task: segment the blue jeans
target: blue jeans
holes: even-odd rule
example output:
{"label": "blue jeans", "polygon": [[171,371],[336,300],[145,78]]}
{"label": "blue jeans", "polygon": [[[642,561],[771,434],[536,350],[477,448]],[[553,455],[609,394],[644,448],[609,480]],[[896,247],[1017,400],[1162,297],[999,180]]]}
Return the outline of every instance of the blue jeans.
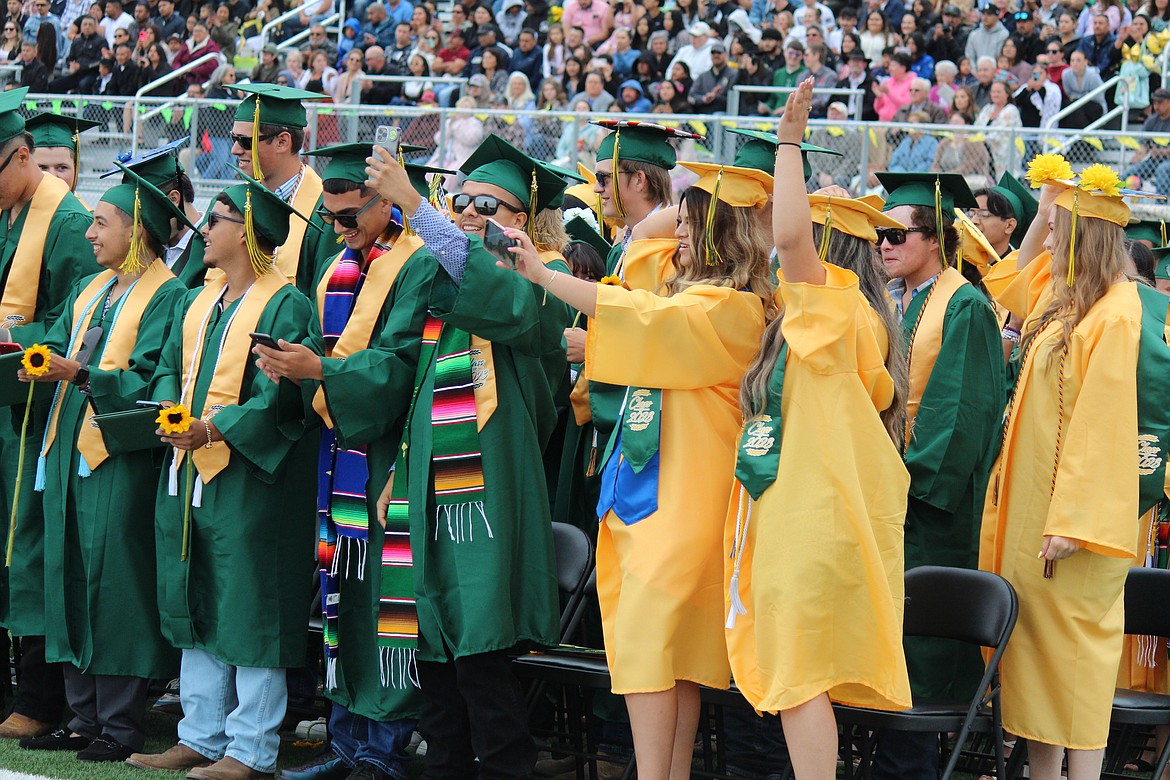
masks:
{"label": "blue jeans", "polygon": [[381,722],[352,713],[341,705],[334,703],[329,719],[329,731],[332,741],[332,749],[350,768],[361,762],[368,763],[397,780],[406,780],[410,758],[405,752],[410,743],[417,721],[409,719]]}
{"label": "blue jeans", "polygon": [[284,718],[287,702],[286,673],[283,668],[254,668],[229,666],[203,650],[183,649],[180,676],[180,697],[184,716],[178,725],[179,742],[214,761],[230,757],[259,772],[270,773],[275,771],[279,742],[278,729]]}

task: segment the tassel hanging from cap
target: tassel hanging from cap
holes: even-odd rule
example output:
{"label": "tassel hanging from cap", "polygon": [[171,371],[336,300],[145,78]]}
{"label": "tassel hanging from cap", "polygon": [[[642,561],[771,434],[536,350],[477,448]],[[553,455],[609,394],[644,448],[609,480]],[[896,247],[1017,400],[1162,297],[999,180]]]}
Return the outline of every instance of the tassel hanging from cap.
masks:
{"label": "tassel hanging from cap", "polygon": [[251,150],[251,162],[253,179],[263,182],[264,176],[261,167],[259,157],[260,131],[260,100],[258,96],[255,99],[253,119]]}
{"label": "tassel hanging from cap", "polygon": [[434,208],[439,211],[443,211],[442,200],[440,192],[440,178],[438,174],[432,174],[428,186],[428,203]]}
{"label": "tassel hanging from cap", "polygon": [[535,223],[537,210],[538,194],[538,184],[536,170],[534,169],[531,176],[526,229],[526,231],[531,238],[535,239]]}
{"label": "tassel hanging from cap", "polygon": [[[79,147],[79,134],[75,132],[71,137],[73,146],[73,153],[74,171],[71,189],[75,191],[78,181],[80,168]],[[1163,233],[1164,231],[1164,222],[1163,224]]]}
{"label": "tassel hanging from cap", "polygon": [[131,235],[128,250],[119,270],[123,273],[130,275],[136,275],[146,268],[145,258],[146,251],[143,230],[139,187],[135,191]]}
{"label": "tassel hanging from cap", "polygon": [[823,263],[827,261],[830,234],[832,227],[832,198],[830,195],[826,202],[825,219],[822,229],[822,233],[818,249],[818,254],[819,260]]}
{"label": "tassel hanging from cap", "polygon": [[1167,241],[1167,229],[1166,222],[1163,218],[1160,222],[1160,226],[1161,246],[1166,246],[1168,242]]}
{"label": "tassel hanging from cap", "polygon": [[1078,222],[1079,200],[1079,189],[1074,189],[1073,198],[1073,206],[1071,210],[1071,225],[1069,243],[1069,252],[1067,278],[1066,279],[1067,286],[1071,287],[1074,283],[1075,277],[1075,247]]}
{"label": "tassel hanging from cap", "polygon": [[725,169],[721,166],[719,170],[712,190],[705,220],[705,243],[706,255],[705,262],[708,267],[719,265],[723,263],[723,259],[715,246],[713,230],[715,215],[721,182]]}
{"label": "tassel hanging from cap", "polygon": [[270,271],[274,264],[274,255],[265,253],[260,249],[255,231],[254,216],[251,199],[251,187],[249,186],[246,193],[244,221],[246,244],[253,271],[257,277],[262,276]]}
{"label": "tassel hanging from cap", "polygon": [[[402,218],[403,232],[408,236],[413,236],[414,232],[411,227],[409,220],[404,209],[402,212]],[[405,160],[400,146],[398,150],[397,160],[400,166],[405,170]]]}
{"label": "tassel hanging from cap", "polygon": [[619,172],[620,129],[615,131],[614,143],[612,159],[612,169],[611,173],[612,191],[612,200],[617,217],[624,218],[626,214],[622,201],[620,193]]}
{"label": "tassel hanging from cap", "polygon": [[934,197],[936,234],[942,267],[947,267],[947,262],[945,252],[944,229],[941,189],[940,180],[936,175]]}

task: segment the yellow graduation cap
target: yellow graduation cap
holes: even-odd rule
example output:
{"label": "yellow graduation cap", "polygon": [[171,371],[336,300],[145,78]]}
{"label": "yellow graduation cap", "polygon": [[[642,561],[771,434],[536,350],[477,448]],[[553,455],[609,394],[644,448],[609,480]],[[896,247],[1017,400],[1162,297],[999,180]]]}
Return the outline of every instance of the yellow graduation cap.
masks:
{"label": "yellow graduation cap", "polygon": [[760,208],[767,204],[773,187],[773,176],[756,169],[706,163],[682,162],[682,166],[699,175],[699,180],[691,186],[711,194],[705,221],[705,244],[708,265],[718,265],[724,261],[714,243],[713,225],[717,201],[721,201],[732,207],[749,208]]}
{"label": "yellow graduation cap", "polygon": [[956,225],[960,238],[957,262],[958,270],[962,270],[963,261],[970,263],[976,267],[981,277],[985,276],[994,264],[999,261],[999,256],[980,229],[960,210],[956,208]]}
{"label": "yellow graduation cap", "polygon": [[831,229],[871,242],[877,242],[876,227],[884,227],[906,229],[907,226],[883,213],[865,198],[852,199],[818,194],[809,194],[808,199],[812,217],[812,222],[827,227],[823,234],[822,245],[827,247],[827,235]]}

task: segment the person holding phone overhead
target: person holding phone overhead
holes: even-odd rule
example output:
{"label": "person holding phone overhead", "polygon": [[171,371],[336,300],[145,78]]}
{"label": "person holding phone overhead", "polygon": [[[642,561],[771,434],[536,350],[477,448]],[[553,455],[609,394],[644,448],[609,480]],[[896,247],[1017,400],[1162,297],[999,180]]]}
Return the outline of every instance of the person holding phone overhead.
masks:
{"label": "person holding phone overhead", "polygon": [[179,744],[159,754],[133,754],[126,762],[141,768],[190,771],[189,777],[205,780],[248,780],[273,773],[287,700],[285,670],[305,663],[304,615],[313,564],[313,470],[318,438],[305,430],[302,414],[288,420],[278,402],[285,383],[275,384],[261,373],[252,358],[250,332],[268,332],[294,342],[305,339],[312,310],[308,301],[274,265],[274,250],[287,239],[289,218],[298,216],[290,206],[250,178],[217,194],[203,227],[205,263],[222,275],[188,294],[162,349],[151,398],[183,405],[193,418],[185,430],[167,425],[158,432],[169,446],[156,500],[156,547],[162,633],[181,651],[180,696],[184,716],[178,725]]}
{"label": "person holding phone overhead", "polygon": [[[757,214],[768,203],[773,177],[755,169],[699,163],[680,163],[701,178],[683,193],[675,226],[653,219],[639,223],[623,256],[627,276],[668,266],[673,270],[660,293],[586,281],[541,266],[530,241],[517,230],[507,231],[523,245],[516,251],[518,273],[589,317],[585,367],[591,377],[625,388],[617,429],[603,463],[598,511],[597,587],[613,692],[624,696],[631,724],[639,776],[661,780],[689,779],[694,739],[700,713],[699,685],[728,688],[730,673],[723,629],[726,613],[723,593],[722,538],[732,480],[736,434],[741,418],[736,395],[742,375],[756,353],[767,320],[775,314],[769,268],[770,243]],[[694,468],[694,454],[702,452],[703,468]]]}
{"label": "person holding phone overhead", "polygon": [[[408,223],[441,265],[431,287],[420,358],[400,456],[379,501],[379,516],[387,516],[387,529],[409,526],[416,598],[418,679],[426,704],[418,727],[427,742],[427,774],[434,777],[531,778],[537,752],[529,731],[522,691],[511,667],[511,654],[533,645],[546,646],[557,642],[557,599],[548,494],[541,456],[557,421],[554,390],[566,370],[562,333],[568,321],[568,307],[511,271],[500,268],[482,245],[483,219],[490,216],[519,229],[534,229],[543,210],[556,210],[567,182],[558,171],[496,138],[489,138],[465,165],[466,181],[456,200],[458,227],[415,190],[404,168],[376,147],[366,172],[380,195],[400,207]],[[382,635],[379,645],[393,648],[395,637]],[[387,620],[394,615],[384,587]]]}
{"label": "person holding phone overhead", "polygon": [[[43,340],[51,324],[61,317],[74,282],[100,270],[85,234],[92,216],[65,181],[41,171],[33,156],[35,144],[19,109],[27,90],[17,89],[0,94],[0,281],[0,342],[15,342],[26,348]],[[12,558],[0,596],[0,625],[21,639],[20,677],[10,716],[0,725],[0,738],[18,739],[46,735],[59,723],[65,703],[61,667],[44,664],[44,619],[43,524],[40,496],[25,488],[21,491],[12,543]],[[3,413],[14,418],[0,425],[0,495],[4,495],[4,511],[10,514],[22,457],[20,430],[26,407],[22,402]],[[38,447],[48,411],[48,402],[35,401],[24,443],[22,487],[34,482]]]}
{"label": "person holding phone overhead", "polygon": [[[86,761],[121,761],[144,746],[143,719],[149,680],[174,677],[179,667],[179,653],[164,638],[160,629],[154,543],[154,491],[142,489],[161,472],[161,449],[111,452],[100,429],[93,425],[93,415],[133,409],[136,401],[145,400],[177,302],[187,290],[160,259],[174,218],[188,225],[186,218],[161,191],[130,171],[126,181],[107,190],[95,207],[93,222],[86,234],[102,272],[76,283],[63,312],[44,339],[53,355],[48,372],[32,380],[57,384],[45,432],[40,442],[35,489],[43,495],[45,526],[46,660],[62,663],[72,721],[44,737],[21,740],[22,748],[38,750],[70,750]],[[133,544],[110,544],[113,539],[134,540]]]}
{"label": "person holding phone overhead", "polygon": [[[324,693],[333,703],[329,717],[330,749],[321,760],[281,772],[285,780],[326,780],[362,771],[369,780],[406,776],[409,760],[406,753],[423,705],[415,669],[416,639],[400,637],[401,647],[381,649],[378,644],[383,555],[395,555],[395,572],[387,577],[402,599],[413,602],[409,548],[409,527],[391,527],[383,535],[376,501],[398,454],[418,364],[430,287],[440,268],[417,235],[404,232],[401,210],[365,185],[366,158],[372,154],[371,143],[353,143],[317,149],[309,154],[330,159],[322,172],[324,190],[322,217],[346,243],[318,283],[308,338],[301,344],[282,341],[277,350],[257,345],[261,368],[270,376],[300,383],[307,417],[323,422],[318,464],[319,555],[325,667]],[[419,195],[428,196],[425,173],[451,173],[407,164],[411,179],[421,184]]]}

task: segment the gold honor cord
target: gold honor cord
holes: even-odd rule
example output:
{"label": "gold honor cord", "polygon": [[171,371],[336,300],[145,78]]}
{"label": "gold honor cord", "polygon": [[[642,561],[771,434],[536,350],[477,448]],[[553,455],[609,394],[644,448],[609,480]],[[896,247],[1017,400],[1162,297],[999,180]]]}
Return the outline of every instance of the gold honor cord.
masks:
{"label": "gold honor cord", "polygon": [[1069,243],[1069,251],[1068,266],[1066,282],[1067,286],[1071,287],[1074,283],[1075,275],[1075,248],[1078,223],[1079,199],[1079,188],[1075,188],[1073,194],[1073,206],[1071,212],[1071,225]]}
{"label": "gold honor cord", "polygon": [[960,220],[960,235],[956,255],[956,264],[957,270],[962,273],[963,255],[963,247],[964,241],[969,233],[969,229],[966,223]]}
{"label": "gold honor cord", "polygon": [[263,253],[259,247],[255,230],[251,194],[251,186],[246,189],[244,224],[247,248],[253,271],[257,278],[261,277],[272,269],[274,262],[274,255]]}
{"label": "gold honor cord", "polygon": [[715,245],[713,234],[713,227],[716,209],[721,182],[724,172],[724,168],[720,166],[711,194],[705,221],[705,231],[706,265],[709,267],[721,264],[723,261]]}
{"label": "gold honor cord", "polygon": [[264,176],[260,164],[258,151],[260,142],[260,99],[258,95],[255,100],[255,104],[253,120],[252,137],[251,161],[253,177],[257,180],[263,182]]}
{"label": "gold honor cord", "polygon": [[120,267],[120,271],[129,275],[135,275],[141,272],[145,267],[144,256],[146,252],[143,233],[140,196],[140,190],[136,186],[133,207],[131,235],[128,250],[123,262]]}
{"label": "gold honor cord", "polygon": [[619,161],[620,129],[615,131],[614,136],[614,148],[612,158],[612,169],[611,173],[612,189],[612,198],[617,218],[624,218],[626,214],[622,201],[620,193],[619,170]]}
{"label": "gold honor cord", "polygon": [[818,255],[819,259],[822,263],[826,262],[829,245],[829,239],[832,226],[831,195],[826,202],[826,210],[822,233],[818,249]]}

